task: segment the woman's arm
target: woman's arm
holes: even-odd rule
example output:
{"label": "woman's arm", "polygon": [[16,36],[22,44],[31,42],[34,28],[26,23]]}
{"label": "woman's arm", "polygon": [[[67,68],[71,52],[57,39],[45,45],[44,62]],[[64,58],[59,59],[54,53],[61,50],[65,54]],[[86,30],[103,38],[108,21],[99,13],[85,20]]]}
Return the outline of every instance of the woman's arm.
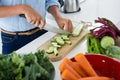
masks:
{"label": "woman's arm", "polygon": [[3,17],[13,16],[21,14],[25,14],[24,13],[22,6],[23,5],[17,5],[15,6],[0,6],[0,15],[1,19]]}
{"label": "woman's arm", "polygon": [[60,28],[70,32],[72,32],[73,28],[73,26],[71,20],[63,18],[62,17],[60,14],[58,7],[56,5],[52,5],[54,6],[50,6],[48,9],[48,12],[52,14]]}
{"label": "woman's arm", "polygon": [[48,9],[48,12],[52,14],[55,19],[61,18],[61,17],[58,7],[56,5],[52,5],[54,6],[50,6]]}
{"label": "woman's arm", "polygon": [[[24,4],[22,5],[8,6],[0,6],[0,18],[6,17],[19,15],[20,14],[24,14],[26,18],[29,23],[35,25],[36,27],[40,27],[41,28],[45,25],[45,21],[43,19],[40,14],[39,14],[31,7],[28,5]],[[41,26],[38,25],[41,24]]]}

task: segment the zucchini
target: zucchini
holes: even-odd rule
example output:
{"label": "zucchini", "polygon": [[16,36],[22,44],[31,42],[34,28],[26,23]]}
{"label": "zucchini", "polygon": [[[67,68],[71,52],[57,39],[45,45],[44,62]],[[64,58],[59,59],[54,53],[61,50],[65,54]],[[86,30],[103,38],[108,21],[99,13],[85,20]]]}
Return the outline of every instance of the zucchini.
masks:
{"label": "zucchini", "polygon": [[56,57],[58,54],[58,48],[52,45],[53,46],[50,46],[48,50],[46,52],[49,54],[54,53]]}
{"label": "zucchini", "polygon": [[55,46],[54,48],[54,55],[57,56],[58,54],[58,50]]}
{"label": "zucchini", "polygon": [[65,43],[67,44],[71,44],[72,42],[71,43],[70,39],[68,35],[60,35],[55,37],[51,40],[51,44],[49,48],[48,49],[47,51],[46,49],[46,53],[51,54],[52,53],[56,56],[57,56],[59,52],[58,53],[58,48],[62,47]]}
{"label": "zucchini", "polygon": [[57,42],[52,42],[51,44],[55,47],[61,47],[60,44],[59,46]]}
{"label": "zucchini", "polygon": [[73,43],[70,41],[66,41],[64,42],[70,45]]}
{"label": "zucchini", "polygon": [[81,23],[79,24],[73,29],[72,36],[75,37],[79,36],[81,32],[84,25],[85,24]]}
{"label": "zucchini", "polygon": [[61,35],[61,38],[66,41],[66,40],[70,40],[70,38],[66,35]]}
{"label": "zucchini", "polygon": [[54,52],[54,46],[50,46],[48,50],[46,50],[47,54],[48,52],[49,54]]}
{"label": "zucchini", "polygon": [[58,44],[60,45],[64,45],[65,42],[64,41],[61,37],[56,37],[56,39],[55,39]]}

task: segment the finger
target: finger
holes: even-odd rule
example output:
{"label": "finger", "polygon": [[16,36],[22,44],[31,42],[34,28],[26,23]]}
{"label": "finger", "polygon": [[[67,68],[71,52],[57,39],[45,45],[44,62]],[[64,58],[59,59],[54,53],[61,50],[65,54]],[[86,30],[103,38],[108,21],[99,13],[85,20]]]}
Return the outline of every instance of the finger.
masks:
{"label": "finger", "polygon": [[36,22],[36,18],[31,18],[30,24],[35,24]]}
{"label": "finger", "polygon": [[28,22],[28,23],[33,24],[35,23],[35,21],[32,17],[31,15],[30,17],[26,15],[27,16],[25,16]]}
{"label": "finger", "polygon": [[69,31],[69,20],[66,20],[64,26],[63,30],[68,31]]}
{"label": "finger", "polygon": [[35,21],[33,20],[29,23],[31,24],[35,24]]}
{"label": "finger", "polygon": [[71,21],[69,19],[68,26],[68,31],[71,32],[73,31],[73,26]]}
{"label": "finger", "polygon": [[43,29],[45,24],[46,23],[42,20],[41,19],[39,26],[40,29]]}
{"label": "finger", "polygon": [[35,23],[35,26],[38,27],[39,27],[39,26],[40,23],[38,19]]}
{"label": "finger", "polygon": [[63,29],[64,31],[64,24],[60,25],[59,24],[60,29]]}

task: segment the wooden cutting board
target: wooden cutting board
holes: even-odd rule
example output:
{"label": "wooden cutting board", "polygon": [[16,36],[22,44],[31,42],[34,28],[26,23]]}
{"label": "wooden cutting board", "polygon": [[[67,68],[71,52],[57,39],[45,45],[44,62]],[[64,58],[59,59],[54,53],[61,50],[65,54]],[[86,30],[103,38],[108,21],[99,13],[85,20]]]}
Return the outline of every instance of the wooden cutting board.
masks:
{"label": "wooden cutting board", "polygon": [[[47,54],[47,55],[50,59],[50,60],[54,62],[57,61],[58,61],[65,57],[76,45],[80,43],[81,39],[82,41],[83,39],[86,35],[88,32],[87,26],[83,27],[83,28],[80,35],[77,37],[73,37],[71,36],[69,37],[72,42],[72,44],[71,45],[67,44],[63,45],[62,47],[58,49],[59,53],[58,56],[56,56],[53,54]],[[54,36],[49,40],[43,44],[41,46],[36,49],[39,50],[43,50],[41,49],[47,50],[51,44],[51,41],[54,37],[59,36],[58,34]]]}

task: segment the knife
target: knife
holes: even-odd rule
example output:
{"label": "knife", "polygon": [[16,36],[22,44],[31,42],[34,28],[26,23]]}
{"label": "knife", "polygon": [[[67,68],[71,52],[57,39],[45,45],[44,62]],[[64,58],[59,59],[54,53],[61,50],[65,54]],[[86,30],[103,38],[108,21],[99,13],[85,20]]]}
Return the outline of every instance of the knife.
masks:
{"label": "knife", "polygon": [[[68,35],[71,34],[71,33],[61,29],[51,25],[47,23],[46,24],[44,27],[45,30],[55,33],[60,34],[64,34]],[[19,16],[25,18],[26,18],[24,14],[20,14]]]}
{"label": "knife", "polygon": [[51,32],[59,34],[63,34],[70,35],[71,33],[66,31],[59,28],[56,27],[58,26],[53,26],[50,24],[46,23],[46,24],[43,29],[44,29]]}

